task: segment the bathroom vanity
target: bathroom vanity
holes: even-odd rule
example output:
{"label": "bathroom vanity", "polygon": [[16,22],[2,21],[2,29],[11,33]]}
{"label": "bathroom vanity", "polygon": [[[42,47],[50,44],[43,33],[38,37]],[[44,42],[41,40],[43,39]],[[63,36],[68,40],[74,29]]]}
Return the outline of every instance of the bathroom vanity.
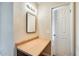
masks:
{"label": "bathroom vanity", "polygon": [[29,41],[25,41],[23,44],[23,42],[21,43],[16,45],[17,50],[23,54],[24,54],[28,56],[39,56],[44,50],[50,42],[50,40],[43,38],[36,38]]}

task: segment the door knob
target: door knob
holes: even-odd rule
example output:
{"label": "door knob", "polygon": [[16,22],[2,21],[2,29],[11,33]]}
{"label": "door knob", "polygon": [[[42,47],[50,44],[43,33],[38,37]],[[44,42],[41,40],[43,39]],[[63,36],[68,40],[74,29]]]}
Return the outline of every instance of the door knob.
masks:
{"label": "door knob", "polygon": [[56,34],[53,34],[53,36],[56,36]]}

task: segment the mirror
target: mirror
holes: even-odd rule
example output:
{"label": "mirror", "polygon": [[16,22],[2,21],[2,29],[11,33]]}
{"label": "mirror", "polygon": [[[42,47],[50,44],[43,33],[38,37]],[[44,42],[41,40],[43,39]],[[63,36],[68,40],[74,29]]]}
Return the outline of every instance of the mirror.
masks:
{"label": "mirror", "polygon": [[32,33],[36,32],[36,16],[30,13],[26,13],[26,32],[28,33]]}

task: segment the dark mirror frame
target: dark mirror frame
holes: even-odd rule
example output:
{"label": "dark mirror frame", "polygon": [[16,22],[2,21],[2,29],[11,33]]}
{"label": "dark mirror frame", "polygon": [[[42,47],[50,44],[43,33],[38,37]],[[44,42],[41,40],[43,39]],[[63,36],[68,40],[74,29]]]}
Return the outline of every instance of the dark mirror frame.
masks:
{"label": "dark mirror frame", "polygon": [[[35,33],[37,29],[37,25],[36,16],[28,12],[26,14],[26,32],[29,33]],[[28,14],[33,15],[31,16],[35,16],[35,31],[33,32],[28,32]]]}

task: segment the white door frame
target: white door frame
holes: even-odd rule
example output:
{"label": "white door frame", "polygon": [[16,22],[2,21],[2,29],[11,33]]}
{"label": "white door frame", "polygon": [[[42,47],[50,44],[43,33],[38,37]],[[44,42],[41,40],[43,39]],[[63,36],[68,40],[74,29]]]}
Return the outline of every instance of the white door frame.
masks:
{"label": "white door frame", "polygon": [[[70,26],[72,30],[71,31],[71,42],[72,40],[71,49],[71,56],[77,55],[76,54],[76,45],[75,41],[76,43],[75,38],[75,29],[76,31],[75,26],[75,18],[74,13],[75,15],[75,9],[74,11],[75,8],[74,7],[75,3],[71,2],[72,3],[68,3],[70,4],[71,15],[71,19],[70,22],[71,20],[71,25]],[[59,5],[52,8],[51,9],[51,39],[52,37],[52,29],[53,31],[52,26],[52,20],[53,22],[52,17],[52,9],[65,5],[69,4],[67,3],[65,4]],[[52,47],[53,42],[51,44],[51,47],[52,45],[51,49],[52,51],[53,49],[52,50],[53,45]],[[51,54],[52,55],[54,55],[52,52],[51,50]],[[51,40],[52,42],[52,39]]]}

